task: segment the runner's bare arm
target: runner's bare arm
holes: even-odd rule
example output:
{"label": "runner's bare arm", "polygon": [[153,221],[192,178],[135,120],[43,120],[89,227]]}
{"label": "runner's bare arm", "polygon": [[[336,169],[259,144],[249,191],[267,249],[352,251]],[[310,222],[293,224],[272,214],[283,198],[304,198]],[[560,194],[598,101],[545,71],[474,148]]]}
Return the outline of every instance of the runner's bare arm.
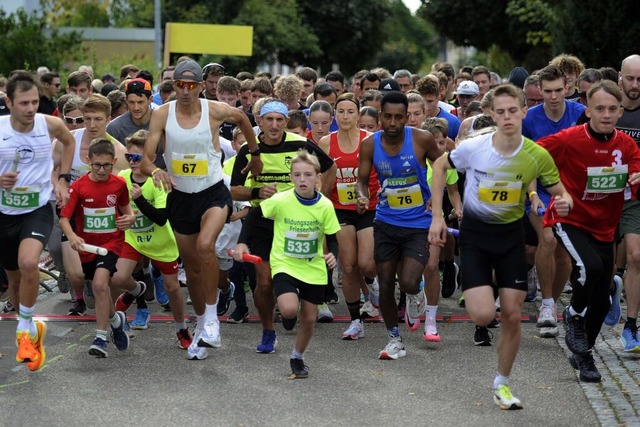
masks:
{"label": "runner's bare arm", "polygon": [[[60,175],[65,175],[70,173],[72,163],[75,151],[75,139],[64,124],[64,122],[59,118],[51,116],[45,116],[50,136],[57,140],[61,147],[60,170]],[[66,204],[69,198],[68,189],[69,183],[64,179],[59,179],[55,186],[56,199],[59,206],[62,207]]]}
{"label": "runner's bare arm", "polygon": [[173,188],[173,181],[168,173],[156,167],[153,162],[155,158],[158,145],[164,133],[166,123],[168,114],[169,104],[164,105],[155,110],[151,117],[148,136],[144,148],[143,157],[140,166],[140,170],[144,175],[151,176],[156,187],[168,192]]}
{"label": "runner's bare arm", "polygon": [[356,188],[357,198],[357,211],[362,214],[367,208],[369,204],[369,200],[370,196],[369,191],[369,179],[373,165],[373,136],[369,136],[363,140],[361,144]]}
{"label": "runner's bare arm", "polygon": [[[254,152],[258,149],[257,140],[253,128],[246,115],[242,110],[228,106],[226,104],[210,102],[210,113],[211,117],[222,122],[236,123],[247,140],[249,152]],[[258,176],[262,171],[263,166],[259,155],[253,155],[248,163],[243,172],[250,172],[250,176]]]}

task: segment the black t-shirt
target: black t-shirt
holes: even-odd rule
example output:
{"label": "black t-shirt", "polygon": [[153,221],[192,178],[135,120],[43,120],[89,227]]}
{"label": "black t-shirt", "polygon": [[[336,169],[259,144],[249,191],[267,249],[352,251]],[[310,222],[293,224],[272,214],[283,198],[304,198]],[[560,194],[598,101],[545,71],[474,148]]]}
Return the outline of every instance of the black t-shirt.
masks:
{"label": "black t-shirt", "polygon": [[57,103],[52,99],[45,97],[47,96],[42,96],[39,98],[39,102],[38,113],[40,113],[48,115],[53,115],[53,113],[56,109],[57,107]]}

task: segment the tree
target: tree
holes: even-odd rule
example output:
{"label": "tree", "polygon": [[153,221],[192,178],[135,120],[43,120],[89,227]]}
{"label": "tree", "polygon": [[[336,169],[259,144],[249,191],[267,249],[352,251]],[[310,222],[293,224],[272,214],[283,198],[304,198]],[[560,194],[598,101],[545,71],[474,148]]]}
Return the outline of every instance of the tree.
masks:
{"label": "tree", "polygon": [[7,74],[14,69],[34,69],[43,64],[51,69],[58,70],[62,68],[64,61],[71,60],[81,53],[81,35],[76,32],[61,34],[55,29],[49,26],[44,16],[35,13],[29,14],[22,9],[18,9],[15,13],[7,15],[4,11],[0,10],[0,57],[0,73]]}
{"label": "tree", "polygon": [[[563,0],[554,8],[559,17],[558,24],[550,30],[552,38],[553,50],[555,54],[564,52],[574,54],[582,60],[587,67],[594,67],[611,66],[619,70],[621,61],[627,56],[640,53],[640,22],[635,18],[640,15],[640,5],[636,2],[618,2],[614,4],[605,1],[583,0],[578,2]],[[584,32],[588,28],[588,35]]]}
{"label": "tree", "polygon": [[410,11],[401,0],[389,0],[390,14],[383,24],[384,42],[375,62],[379,66],[386,68],[392,72],[399,69],[407,69],[413,72],[418,72],[428,58],[437,58],[437,47],[432,43],[437,37],[424,20],[412,15]]}
{"label": "tree", "polygon": [[325,0],[321,2],[314,0],[298,0],[305,25],[307,31],[314,33],[319,38],[319,47],[322,53],[316,65],[320,66],[323,70],[331,70],[333,64],[339,64],[342,71],[347,75],[375,64],[375,59],[385,41],[383,35],[382,24],[388,16],[390,11],[388,0],[353,0],[348,2],[341,0]]}
{"label": "tree", "polygon": [[473,46],[480,50],[487,50],[494,44],[504,51],[508,53],[517,64],[537,68],[541,64],[533,64],[540,57],[533,52],[548,49],[545,45],[536,47],[527,43],[527,33],[541,29],[534,23],[521,21],[508,15],[506,11],[511,0],[461,0],[457,1],[439,0],[429,0],[419,9],[418,14],[432,24],[439,33],[461,46]]}
{"label": "tree", "polygon": [[260,0],[247,0],[237,17],[231,23],[238,25],[252,25],[254,29],[253,40],[253,56],[248,60],[246,69],[255,69],[260,63],[277,61],[284,64],[297,65],[316,61],[321,54],[318,37],[314,33],[307,30],[304,26],[295,0],[274,0],[267,2]]}
{"label": "tree", "polygon": [[47,19],[53,26],[60,27],[107,27],[110,25],[109,14],[110,1],[94,0],[40,0],[41,8],[47,11]]}

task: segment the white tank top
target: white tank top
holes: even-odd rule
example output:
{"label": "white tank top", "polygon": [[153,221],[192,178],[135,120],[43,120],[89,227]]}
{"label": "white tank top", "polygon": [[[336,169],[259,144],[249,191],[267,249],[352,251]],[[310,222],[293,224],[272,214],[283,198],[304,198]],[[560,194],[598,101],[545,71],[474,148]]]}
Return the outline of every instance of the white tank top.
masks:
{"label": "white tank top", "polygon": [[75,150],[72,163],[70,172],[71,176],[71,183],[73,182],[91,170],[91,166],[83,161],[80,155],[81,145],[83,136],[86,129],[82,128],[74,131],[73,135],[76,141],[75,146]]}
{"label": "white tank top", "polygon": [[29,213],[47,204],[53,192],[51,177],[53,166],[53,146],[45,117],[41,114],[36,114],[34,120],[34,127],[30,132],[24,133],[17,132],[12,128],[9,115],[0,117],[0,175],[4,174],[13,170],[14,160],[18,160],[17,168],[19,172],[16,184],[11,190],[1,190],[0,207],[0,212],[7,215],[16,215]]}
{"label": "white tank top", "polygon": [[164,156],[168,171],[173,178],[177,190],[187,193],[195,193],[203,191],[222,180],[221,151],[215,152],[212,141],[213,137],[209,120],[209,109],[207,100],[200,98],[201,110],[200,122],[192,129],[184,129],[178,124],[175,111],[175,101],[169,102],[169,110],[165,129],[166,139]]}

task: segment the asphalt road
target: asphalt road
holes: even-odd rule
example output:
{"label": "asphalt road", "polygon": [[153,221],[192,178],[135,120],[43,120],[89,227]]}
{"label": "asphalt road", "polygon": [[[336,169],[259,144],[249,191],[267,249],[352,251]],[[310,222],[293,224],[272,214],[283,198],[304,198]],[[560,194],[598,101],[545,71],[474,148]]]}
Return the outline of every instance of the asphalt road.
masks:
{"label": "asphalt road", "polygon": [[[408,356],[397,361],[377,360],[377,354],[388,342],[382,323],[366,324],[366,337],[357,341],[342,341],[339,337],[348,324],[343,321],[319,325],[304,359],[310,368],[310,378],[303,380],[289,380],[289,361],[295,335],[277,324],[278,351],[270,355],[254,353],[262,331],[259,323],[222,324],[222,348],[209,350],[208,360],[190,361],[176,345],[173,324],[154,321],[146,331],[136,331],[129,350],[120,353],[110,343],[108,359],[96,359],[87,354],[95,329],[93,322],[49,321],[46,341],[47,363],[40,372],[31,372],[15,362],[15,321],[3,318],[0,324],[0,426],[40,426],[121,425],[162,426],[203,423],[218,426],[265,426],[332,425],[340,426],[441,425],[509,426],[518,425],[590,426],[601,424],[600,407],[592,405],[557,340],[538,338],[534,322],[523,321],[522,345],[511,377],[512,390],[526,405],[523,411],[501,411],[492,401],[491,385],[496,369],[496,345],[499,329],[492,330],[496,336],[492,347],[473,347],[474,326],[468,321],[451,321],[451,316],[465,314],[452,298],[441,302],[439,330],[443,341],[437,344],[423,342],[419,332],[411,333],[401,326]],[[42,296],[36,312],[65,314],[70,306],[69,297],[56,292]],[[335,314],[346,315],[344,304],[331,306]],[[538,312],[532,302],[525,306],[525,315]],[[152,313],[163,314],[158,304],[151,304]]]}

